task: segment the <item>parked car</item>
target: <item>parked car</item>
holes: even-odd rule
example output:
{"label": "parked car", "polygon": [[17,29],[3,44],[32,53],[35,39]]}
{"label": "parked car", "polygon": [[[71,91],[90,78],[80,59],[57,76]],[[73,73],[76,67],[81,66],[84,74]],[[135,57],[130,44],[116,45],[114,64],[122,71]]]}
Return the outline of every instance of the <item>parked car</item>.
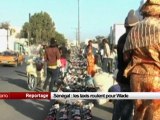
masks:
{"label": "parked car", "polygon": [[24,56],[21,54],[17,52],[11,51],[5,51],[1,53],[0,58],[0,65],[9,65],[18,66],[19,64],[22,65],[24,60]]}

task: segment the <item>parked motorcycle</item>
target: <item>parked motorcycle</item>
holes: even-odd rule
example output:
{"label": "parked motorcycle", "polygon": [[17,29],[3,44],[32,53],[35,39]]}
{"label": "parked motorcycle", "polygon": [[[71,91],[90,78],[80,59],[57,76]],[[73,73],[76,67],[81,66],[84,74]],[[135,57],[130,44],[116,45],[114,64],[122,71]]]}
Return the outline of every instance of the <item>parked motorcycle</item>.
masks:
{"label": "parked motorcycle", "polygon": [[44,81],[46,77],[45,72],[45,65],[41,58],[39,57],[35,57],[37,58],[32,58],[28,60],[27,64],[28,64],[26,68],[27,75],[28,81],[27,79],[28,84],[28,88],[29,90],[33,90],[34,91],[38,86],[42,87],[41,86]]}

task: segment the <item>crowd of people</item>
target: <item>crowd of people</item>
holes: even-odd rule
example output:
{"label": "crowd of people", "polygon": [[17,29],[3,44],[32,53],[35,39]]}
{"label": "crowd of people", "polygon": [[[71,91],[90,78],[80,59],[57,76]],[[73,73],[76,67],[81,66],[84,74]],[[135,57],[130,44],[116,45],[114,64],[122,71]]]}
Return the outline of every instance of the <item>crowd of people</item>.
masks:
{"label": "crowd of people", "polygon": [[[93,47],[93,43],[90,39],[87,46],[84,51],[82,55],[87,61],[87,74],[94,78],[96,72],[96,68],[99,67],[105,72],[109,73],[113,73],[116,68],[118,69],[117,78],[117,82],[120,88],[119,92],[160,92],[160,31],[160,14],[159,10],[160,6],[160,0],[147,0],[140,10],[140,12],[143,16],[143,20],[139,20],[134,10],[130,10],[125,20],[125,24],[126,32],[121,36],[119,40],[116,48],[114,47],[111,48],[107,40],[108,39],[103,39],[101,49],[97,49]],[[113,115],[112,120],[147,120],[160,120],[160,100],[149,100],[115,100],[114,103]],[[53,87],[58,79],[58,73],[60,67],[66,68],[67,64],[66,60],[70,53],[64,45],[60,48],[58,48],[55,40],[51,38],[50,46],[46,48],[44,54],[44,58],[47,63],[47,77],[43,87],[45,91],[50,77],[51,81],[49,85],[49,91],[53,91]]]}
{"label": "crowd of people", "polygon": [[116,68],[117,51],[116,53],[115,49],[112,50],[109,44],[107,39],[105,37],[102,41],[101,45],[103,45],[98,49],[93,47],[93,43],[91,39],[90,41],[89,39],[88,44],[84,51],[84,56],[87,60],[87,71],[89,75],[93,77],[96,71],[96,68],[97,66],[102,68],[103,71],[109,73],[113,73]]}
{"label": "crowd of people", "polygon": [[[125,20],[125,24],[126,32],[120,38],[118,42],[117,49],[117,69],[118,67],[117,81],[121,92],[160,92],[160,45],[159,28],[160,30],[159,23],[159,18],[160,14],[159,10],[160,2],[159,0],[147,0],[140,10],[141,15],[142,13],[143,19],[140,21],[134,10],[130,10]],[[159,120],[160,104],[160,100],[116,100],[114,104],[113,116],[113,120],[132,120],[130,119],[137,120]],[[103,44],[103,49],[100,50],[101,60],[96,55],[96,50],[92,46],[92,41],[90,41],[85,51],[87,58],[88,65],[87,70],[89,75],[94,76],[95,72],[95,65],[98,65],[99,61],[103,62],[101,63],[103,71],[108,72],[112,72],[110,68],[113,65],[109,56],[110,56],[111,52],[109,45],[104,38],[102,42]]]}

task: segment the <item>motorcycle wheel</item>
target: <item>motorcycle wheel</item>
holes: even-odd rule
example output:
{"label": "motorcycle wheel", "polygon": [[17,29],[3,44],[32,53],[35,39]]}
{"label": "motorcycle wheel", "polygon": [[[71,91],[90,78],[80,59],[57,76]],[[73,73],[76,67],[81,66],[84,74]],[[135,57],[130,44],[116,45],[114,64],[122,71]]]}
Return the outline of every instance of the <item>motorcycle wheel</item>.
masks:
{"label": "motorcycle wheel", "polygon": [[34,91],[36,89],[37,85],[37,78],[35,76],[31,75],[29,75],[28,78],[28,88],[29,90],[33,90]]}

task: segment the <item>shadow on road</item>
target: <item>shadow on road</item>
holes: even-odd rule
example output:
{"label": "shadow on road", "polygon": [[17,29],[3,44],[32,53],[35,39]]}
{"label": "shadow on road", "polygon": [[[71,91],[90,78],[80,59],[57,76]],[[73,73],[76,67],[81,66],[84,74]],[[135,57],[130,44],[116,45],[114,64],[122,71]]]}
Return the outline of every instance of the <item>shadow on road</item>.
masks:
{"label": "shadow on road", "polygon": [[26,72],[22,72],[22,71],[15,70],[16,73],[26,75]]}
{"label": "shadow on road", "polygon": [[13,84],[17,86],[25,89],[28,90],[27,83],[25,80],[21,79],[15,79],[4,77],[0,77],[0,81],[7,81],[9,83]]}
{"label": "shadow on road", "polygon": [[22,72],[22,71],[15,70],[15,71],[18,75],[23,77],[27,77],[26,72]]}
{"label": "shadow on road", "polygon": [[14,66],[12,65],[0,65],[2,67],[14,68]]}
{"label": "shadow on road", "polygon": [[8,105],[13,107],[16,111],[24,115],[32,120],[44,120],[47,115],[48,112],[50,107],[51,106],[49,101],[31,100],[33,101],[27,100],[5,100],[5,101]]}
{"label": "shadow on road", "polygon": [[26,74],[22,74],[18,73],[17,75],[19,75],[19,76],[27,78],[27,75]]}

